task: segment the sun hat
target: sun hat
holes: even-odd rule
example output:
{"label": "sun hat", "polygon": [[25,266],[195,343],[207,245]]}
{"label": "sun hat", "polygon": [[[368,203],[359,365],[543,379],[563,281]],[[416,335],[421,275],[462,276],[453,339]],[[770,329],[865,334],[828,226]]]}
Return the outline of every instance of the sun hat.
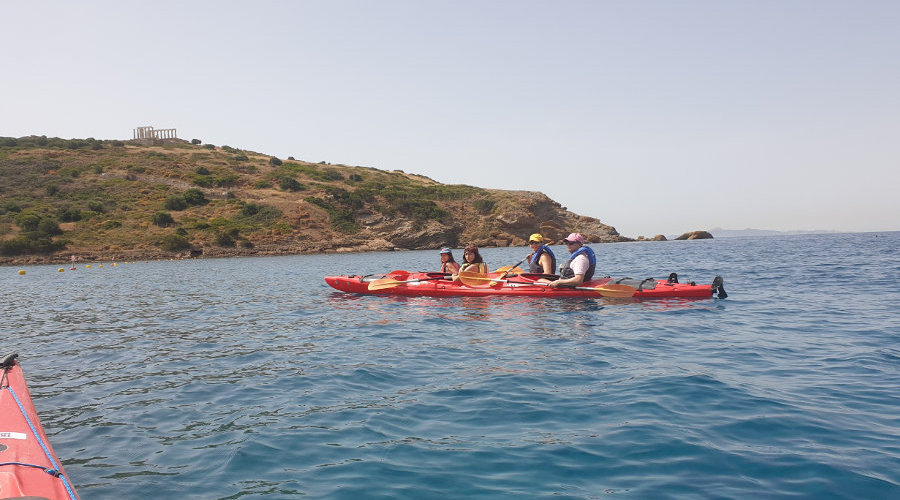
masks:
{"label": "sun hat", "polygon": [[452,253],[450,248],[444,247],[446,248],[442,248],[439,253],[442,254],[450,254]]}
{"label": "sun hat", "polygon": [[582,235],[578,233],[571,233],[562,241],[567,242],[577,242],[583,244],[584,244],[584,239]]}
{"label": "sun hat", "polygon": [[540,233],[533,233],[529,238],[529,242],[543,242],[544,238],[543,237]]}

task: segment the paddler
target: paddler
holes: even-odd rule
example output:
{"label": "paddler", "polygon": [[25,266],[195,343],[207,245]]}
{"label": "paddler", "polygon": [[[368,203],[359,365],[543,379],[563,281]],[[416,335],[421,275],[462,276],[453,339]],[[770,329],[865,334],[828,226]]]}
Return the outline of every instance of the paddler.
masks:
{"label": "paddler", "polygon": [[454,259],[452,252],[450,248],[445,247],[441,249],[440,254],[441,263],[441,267],[440,272],[444,273],[453,274],[458,274],[460,266]]}
{"label": "paddler", "polygon": [[532,253],[528,255],[529,269],[529,273],[551,275],[555,274],[556,266],[556,257],[552,251],[546,243],[546,239],[539,233],[534,233],[529,238],[529,243]]}
{"label": "paddler", "polygon": [[[463,263],[461,265],[459,269],[460,272],[465,271],[487,275],[489,271],[487,264],[484,263],[477,246],[473,244],[469,244],[464,249]],[[459,281],[458,273],[455,273],[452,277],[453,281]]]}
{"label": "paddler", "polygon": [[563,241],[570,253],[568,260],[561,266],[560,273],[560,279],[549,283],[549,287],[553,288],[564,287],[572,287],[579,286],[593,277],[596,265],[596,257],[593,251],[590,247],[584,246],[584,239],[582,235],[578,233],[570,233]]}

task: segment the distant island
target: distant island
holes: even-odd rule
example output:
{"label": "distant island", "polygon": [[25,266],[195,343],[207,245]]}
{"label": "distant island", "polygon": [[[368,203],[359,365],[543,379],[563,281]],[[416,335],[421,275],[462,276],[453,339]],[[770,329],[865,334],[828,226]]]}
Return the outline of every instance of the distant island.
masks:
{"label": "distant island", "polygon": [[824,230],[804,230],[782,231],[758,229],[749,228],[737,230],[731,230],[720,228],[715,228],[708,231],[715,237],[721,238],[749,236],[779,236],[805,234],[831,234],[838,233],[838,231]]}
{"label": "distant island", "polygon": [[[666,240],[664,236],[629,238],[594,217],[575,214],[540,192],[486,189],[473,186],[442,184],[424,176],[405,172],[276,157],[228,146],[176,139],[141,138],[130,140],[65,139],[30,136],[17,138],[0,137],[0,264],[63,262],[74,256],[81,260],[116,260],[182,257],[272,255],[337,252],[430,249],[474,243],[483,247],[524,246],[529,235],[538,232],[557,242],[570,232],[581,232],[589,243]],[[681,239],[710,238],[709,233],[698,231],[681,235]]]}

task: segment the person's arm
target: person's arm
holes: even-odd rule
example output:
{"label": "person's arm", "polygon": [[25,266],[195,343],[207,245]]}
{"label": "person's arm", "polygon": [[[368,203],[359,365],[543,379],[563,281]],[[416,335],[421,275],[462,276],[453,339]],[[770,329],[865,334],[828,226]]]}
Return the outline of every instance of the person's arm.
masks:
{"label": "person's arm", "polygon": [[584,274],[576,274],[574,277],[566,279],[560,279],[549,283],[549,288],[557,288],[560,286],[577,286],[581,285],[584,281]]}
{"label": "person's arm", "polygon": [[544,274],[548,274],[550,275],[555,274],[552,265],[552,260],[550,256],[546,252],[540,256],[539,262],[542,268]]}
{"label": "person's arm", "polygon": [[571,278],[561,279],[554,281],[548,285],[552,288],[556,288],[562,285],[567,286],[580,286],[584,281],[584,277],[589,266],[589,259],[584,255],[578,255],[576,259],[569,264],[570,269],[576,274]]}

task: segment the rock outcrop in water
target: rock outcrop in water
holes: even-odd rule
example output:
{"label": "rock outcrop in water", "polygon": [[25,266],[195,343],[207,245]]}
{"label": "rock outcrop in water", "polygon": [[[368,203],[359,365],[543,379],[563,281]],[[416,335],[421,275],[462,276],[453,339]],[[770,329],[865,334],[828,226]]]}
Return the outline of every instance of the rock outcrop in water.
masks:
{"label": "rock outcrop in water", "polygon": [[685,240],[708,239],[713,239],[712,234],[707,231],[694,231],[692,232],[685,233],[674,239],[677,240]]}

